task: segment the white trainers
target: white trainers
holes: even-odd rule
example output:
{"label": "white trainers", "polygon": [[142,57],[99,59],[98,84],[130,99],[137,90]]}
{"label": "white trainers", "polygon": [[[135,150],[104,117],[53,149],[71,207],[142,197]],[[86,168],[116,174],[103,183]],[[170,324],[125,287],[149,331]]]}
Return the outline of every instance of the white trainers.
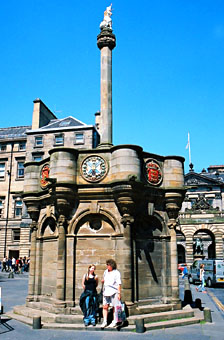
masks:
{"label": "white trainers", "polygon": [[114,327],[112,328],[117,327],[117,323],[114,319],[112,322],[108,327]]}
{"label": "white trainers", "polygon": [[107,327],[107,321],[103,321],[101,325],[101,329],[105,329],[103,328]]}

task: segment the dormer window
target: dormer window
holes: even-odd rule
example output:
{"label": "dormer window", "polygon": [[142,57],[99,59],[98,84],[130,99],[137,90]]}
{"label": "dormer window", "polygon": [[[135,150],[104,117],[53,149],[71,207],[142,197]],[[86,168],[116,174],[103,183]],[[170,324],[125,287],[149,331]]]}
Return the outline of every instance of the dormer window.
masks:
{"label": "dormer window", "polygon": [[64,135],[62,134],[59,134],[55,135],[55,145],[64,145]]}
{"label": "dormer window", "polygon": [[38,147],[42,147],[43,145],[43,136],[36,136],[35,139],[35,146]]}

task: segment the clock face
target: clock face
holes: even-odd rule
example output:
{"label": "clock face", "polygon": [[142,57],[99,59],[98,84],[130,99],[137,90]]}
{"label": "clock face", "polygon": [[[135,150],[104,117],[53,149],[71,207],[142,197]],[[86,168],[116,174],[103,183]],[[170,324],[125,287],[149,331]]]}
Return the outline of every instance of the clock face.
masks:
{"label": "clock face", "polygon": [[84,179],[91,182],[96,182],[101,180],[106,176],[107,172],[107,164],[105,160],[102,157],[98,156],[94,155],[96,156],[90,156],[83,160],[81,167],[81,173]]}

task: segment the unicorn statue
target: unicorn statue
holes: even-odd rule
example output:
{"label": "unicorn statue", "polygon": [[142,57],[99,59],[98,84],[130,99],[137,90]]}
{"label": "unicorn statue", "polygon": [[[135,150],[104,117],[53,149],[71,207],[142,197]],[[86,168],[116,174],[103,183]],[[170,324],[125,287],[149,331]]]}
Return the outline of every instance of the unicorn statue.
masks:
{"label": "unicorn statue", "polygon": [[112,12],[112,2],[111,5],[105,8],[107,9],[104,12],[104,16],[103,20],[100,24],[100,29],[102,30],[104,28],[108,28],[112,29],[112,18],[111,20]]}

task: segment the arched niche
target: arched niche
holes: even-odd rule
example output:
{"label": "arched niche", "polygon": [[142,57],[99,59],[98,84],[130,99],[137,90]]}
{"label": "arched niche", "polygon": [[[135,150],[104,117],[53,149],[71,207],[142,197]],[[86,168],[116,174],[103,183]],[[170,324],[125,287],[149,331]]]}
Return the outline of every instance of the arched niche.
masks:
{"label": "arched niche", "polygon": [[193,250],[194,258],[202,257],[203,258],[214,258],[216,257],[215,244],[215,237],[212,231],[208,229],[199,229],[194,233],[193,238]]}
{"label": "arched niche", "polygon": [[87,209],[80,212],[79,214],[74,216],[69,226],[68,231],[69,234],[74,234],[76,235],[81,233],[90,234],[104,234],[119,233],[121,232],[119,223],[115,217],[112,213],[106,210],[102,209],[97,213]]}
{"label": "arched niche", "polygon": [[178,259],[178,263],[185,263],[186,259],[186,253],[185,248],[186,244],[186,240],[185,236],[183,232],[177,229],[176,231],[177,247]]}
{"label": "arched niche", "polygon": [[177,244],[178,259],[178,263],[185,263],[186,261],[185,251],[185,247],[181,244]]}
{"label": "arched niche", "polygon": [[96,264],[96,272],[100,280],[103,276],[103,272],[107,268],[105,263],[108,258],[112,258],[116,259],[117,239],[120,239],[120,228],[115,218],[110,213],[101,210],[99,213],[94,213],[88,210],[88,211],[83,212],[78,216],[76,218],[70,226],[70,232],[69,237],[74,239],[74,284],[75,300],[77,304],[80,295],[83,290],[81,284],[83,275],[87,272],[88,264]]}
{"label": "arched niche", "polygon": [[55,236],[53,235],[57,234],[56,222],[55,218],[51,217],[47,217],[42,221],[40,231],[40,236],[44,237]]}

